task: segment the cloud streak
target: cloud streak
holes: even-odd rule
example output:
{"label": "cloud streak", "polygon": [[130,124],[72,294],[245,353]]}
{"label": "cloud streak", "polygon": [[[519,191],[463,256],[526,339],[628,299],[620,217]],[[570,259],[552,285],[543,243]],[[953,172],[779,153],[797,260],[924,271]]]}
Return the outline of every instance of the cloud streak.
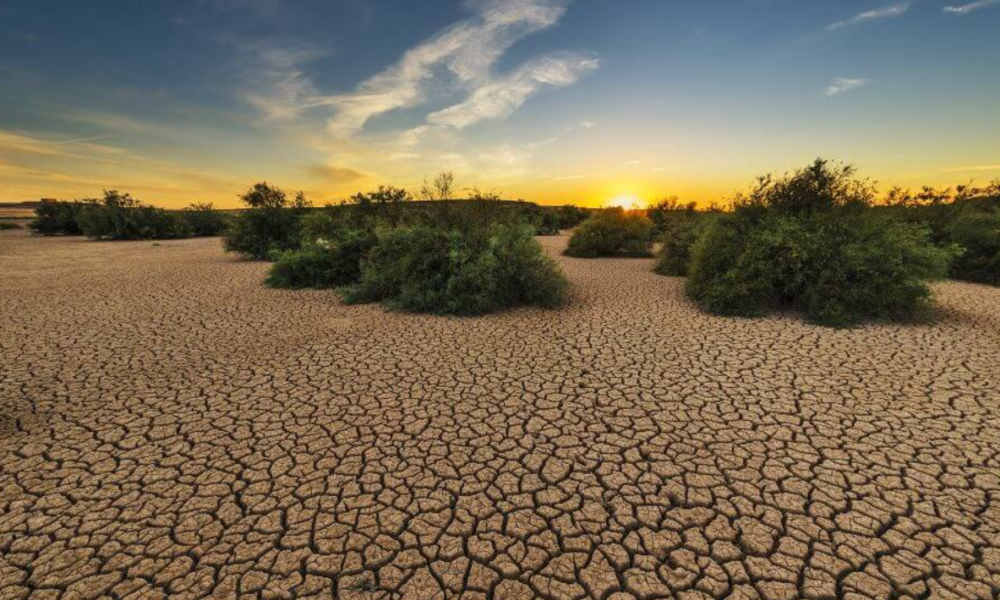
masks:
{"label": "cloud streak", "polygon": [[967,4],[954,6],[946,6],[943,8],[943,12],[951,14],[965,15],[994,5],[1000,4],[1000,0],[978,0],[980,1],[972,2]]}
{"label": "cloud streak", "polygon": [[348,137],[361,131],[371,118],[391,111],[415,106],[424,101],[442,65],[460,87],[477,90],[490,85],[493,67],[503,54],[521,38],[556,25],[565,13],[569,0],[490,0],[471,3],[474,15],[447,28],[423,43],[407,51],[399,62],[360,84],[353,93],[313,98],[311,106],[328,105],[336,108],[336,114],[328,122],[329,130],[337,136]]}
{"label": "cloud streak", "polygon": [[830,83],[825,91],[825,96],[830,97],[858,89],[871,83],[871,79],[857,78],[839,78]]}
{"label": "cloud streak", "polygon": [[258,88],[247,93],[246,100],[264,114],[266,118],[273,120],[288,120],[297,117],[305,107],[308,98],[314,96],[316,92],[311,80],[302,69],[302,65],[323,56],[323,52],[317,49],[308,47],[281,47],[262,45],[246,49],[257,57],[254,79],[261,83]]}
{"label": "cloud streak", "polygon": [[427,119],[431,124],[449,126],[461,129],[484,120],[507,117],[522,106],[529,96],[543,88],[563,87],[574,84],[583,73],[596,69],[599,64],[597,59],[576,55],[566,55],[557,57],[545,57],[529,62],[514,72],[477,88],[467,100],[446,109],[431,114]]}
{"label": "cloud streak", "polygon": [[848,26],[878,20],[897,17],[901,16],[907,12],[912,5],[908,2],[904,2],[891,5],[883,8],[866,11],[858,14],[848,19],[836,22],[826,27],[826,31],[834,31]]}

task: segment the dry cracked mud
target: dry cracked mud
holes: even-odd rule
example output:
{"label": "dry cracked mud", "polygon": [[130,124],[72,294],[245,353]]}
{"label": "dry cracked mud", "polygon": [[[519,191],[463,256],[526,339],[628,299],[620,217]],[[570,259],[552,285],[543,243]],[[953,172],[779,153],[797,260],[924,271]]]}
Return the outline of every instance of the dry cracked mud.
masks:
{"label": "dry cracked mud", "polygon": [[[655,276],[648,260],[560,260],[573,285],[572,304],[557,312],[529,309],[469,320],[389,313],[377,306],[343,307],[332,292],[270,290],[261,285],[266,266],[222,255],[218,240],[97,244],[76,239],[33,239],[15,231],[0,238],[0,598],[651,598],[998,598],[1000,578],[1000,289],[950,282],[936,286],[942,317],[932,326],[874,325],[844,332],[813,327],[792,316],[758,320],[720,319],[701,314],[683,297],[681,280]],[[566,239],[543,240],[554,256]]]}

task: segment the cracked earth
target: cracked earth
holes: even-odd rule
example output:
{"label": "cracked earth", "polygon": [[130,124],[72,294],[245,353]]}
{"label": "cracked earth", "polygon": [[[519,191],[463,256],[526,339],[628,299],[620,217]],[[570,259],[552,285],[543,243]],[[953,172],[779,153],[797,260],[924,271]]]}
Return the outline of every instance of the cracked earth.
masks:
{"label": "cracked earth", "polygon": [[[223,256],[218,240],[122,243],[33,238],[17,231],[0,237],[0,599],[110,598],[707,598],[998,598],[1000,582],[1000,289],[950,282],[936,286],[942,316],[933,326],[874,325],[844,332],[813,327],[792,316],[752,321],[703,316],[684,298],[682,280],[653,275],[650,260],[580,260],[558,257],[573,286],[572,303],[558,312],[529,309],[470,320],[388,313],[378,306],[343,307],[333,292],[269,290],[262,285],[266,265]],[[555,257],[567,238],[549,238],[542,242]]]}

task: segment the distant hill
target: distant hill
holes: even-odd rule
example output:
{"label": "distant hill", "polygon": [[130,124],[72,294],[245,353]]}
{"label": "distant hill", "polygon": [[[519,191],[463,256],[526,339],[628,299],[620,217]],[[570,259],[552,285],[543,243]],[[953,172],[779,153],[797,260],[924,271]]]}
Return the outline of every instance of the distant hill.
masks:
{"label": "distant hill", "polygon": [[39,199],[35,201],[0,201],[0,209],[15,209],[34,210],[42,203]]}

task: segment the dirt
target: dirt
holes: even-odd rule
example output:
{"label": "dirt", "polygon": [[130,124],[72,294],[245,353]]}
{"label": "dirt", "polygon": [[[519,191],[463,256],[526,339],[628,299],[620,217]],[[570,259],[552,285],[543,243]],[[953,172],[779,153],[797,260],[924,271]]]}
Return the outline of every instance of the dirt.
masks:
{"label": "dirt", "polygon": [[[473,320],[390,313],[378,306],[344,307],[332,291],[275,291],[262,286],[266,265],[225,256],[217,239],[103,244],[70,238],[37,239],[17,231],[0,234],[0,598],[668,598],[998,598],[1000,592],[1000,289],[950,282],[935,286],[941,314],[933,326],[872,325],[843,332],[811,326],[794,315],[755,320],[716,318],[699,313],[683,295],[683,281],[651,274],[651,260],[559,260],[573,285],[570,305],[558,311],[526,309]],[[567,239],[547,238],[542,242],[555,257]]]}

